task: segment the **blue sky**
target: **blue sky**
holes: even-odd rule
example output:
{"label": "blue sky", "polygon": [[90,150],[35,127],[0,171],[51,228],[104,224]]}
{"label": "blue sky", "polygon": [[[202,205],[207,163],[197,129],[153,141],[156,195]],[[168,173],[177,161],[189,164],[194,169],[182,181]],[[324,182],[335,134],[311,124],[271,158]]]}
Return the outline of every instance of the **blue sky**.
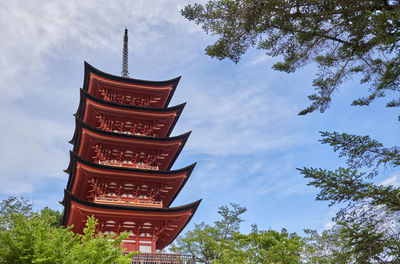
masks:
{"label": "blue sky", "polygon": [[[8,0],[0,2],[0,24],[3,39],[0,43],[0,120],[2,127],[0,141],[1,181],[0,198],[4,199],[9,195],[24,195],[33,201],[37,209],[47,206],[61,210],[60,202],[68,177],[62,170],[68,166],[70,146],[68,142],[73,135],[74,121],[72,114],[76,111],[79,101],[79,90],[83,82],[83,64],[85,60],[100,70],[120,76],[123,31],[126,26],[129,30],[129,71],[131,77],[152,80],[164,80],[183,75],[170,106],[187,102],[185,109],[172,134],[176,135],[192,130],[192,134],[174,166],[180,168],[198,161],[194,172],[175,202],[176,206],[204,199],[188,228],[202,221],[210,223],[218,219],[217,207],[234,201],[248,208],[242,228],[243,233],[249,231],[251,223],[257,223],[260,228],[286,229],[300,233],[306,228],[321,230],[328,224],[335,211],[325,202],[315,201],[316,189],[306,186],[307,182],[295,168],[309,166],[333,169],[343,163],[329,147],[318,143],[320,130],[337,131],[372,136],[389,146],[398,144],[399,127],[398,110],[384,108],[384,99],[368,107],[349,107],[354,98],[367,94],[367,87],[359,84],[357,78],[348,81],[335,94],[331,108],[325,114],[315,113],[302,117],[296,114],[308,105],[307,95],[313,93],[312,80],[315,73],[315,65],[310,65],[291,75],[274,71],[270,68],[277,59],[268,57],[258,50],[250,50],[237,65],[229,61],[218,61],[204,55],[204,47],[215,39],[202,31],[199,27],[180,16],[179,10],[192,1],[178,0],[107,1],[103,0],[39,1]],[[375,181],[400,185],[400,171],[388,169]]]}

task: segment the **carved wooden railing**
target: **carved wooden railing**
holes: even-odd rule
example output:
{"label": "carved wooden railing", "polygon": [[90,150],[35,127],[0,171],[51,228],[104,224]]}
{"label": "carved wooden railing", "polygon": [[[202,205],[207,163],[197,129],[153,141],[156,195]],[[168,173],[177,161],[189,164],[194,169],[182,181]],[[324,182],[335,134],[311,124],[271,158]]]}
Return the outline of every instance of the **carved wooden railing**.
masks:
{"label": "carved wooden railing", "polygon": [[97,128],[106,131],[110,132],[114,132],[122,134],[137,135],[153,137],[157,137],[157,130],[159,130],[165,125],[155,121],[143,120],[139,120],[123,121],[117,120],[105,115],[96,115],[97,123]]}
{"label": "carved wooden railing", "polygon": [[103,100],[121,104],[132,105],[144,107],[148,107],[152,104],[158,103],[158,102],[161,98],[160,96],[150,95],[145,95],[134,97],[127,95],[120,94],[107,89],[101,89],[99,91],[101,95]]}
{"label": "carved wooden railing", "polygon": [[92,147],[96,155],[92,157],[95,163],[111,166],[136,168],[150,170],[159,170],[159,160],[165,159],[165,157],[169,154],[163,153],[152,154],[148,153],[136,152],[130,150],[124,151],[116,149],[112,150],[109,148],[104,148],[101,144],[97,144]]}
{"label": "carved wooden railing", "polygon": [[159,253],[140,253],[142,254],[134,255],[131,263],[134,264],[195,264],[195,257],[192,255],[175,254]]}

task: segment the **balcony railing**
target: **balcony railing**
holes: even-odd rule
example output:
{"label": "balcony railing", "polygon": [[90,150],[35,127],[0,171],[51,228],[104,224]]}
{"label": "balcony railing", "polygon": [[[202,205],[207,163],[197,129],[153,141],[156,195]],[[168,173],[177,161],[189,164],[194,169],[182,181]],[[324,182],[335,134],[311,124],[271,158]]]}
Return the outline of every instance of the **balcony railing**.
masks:
{"label": "balcony railing", "polygon": [[195,257],[192,255],[175,254],[153,253],[140,253],[142,254],[134,255],[132,260],[132,264],[195,264]]}

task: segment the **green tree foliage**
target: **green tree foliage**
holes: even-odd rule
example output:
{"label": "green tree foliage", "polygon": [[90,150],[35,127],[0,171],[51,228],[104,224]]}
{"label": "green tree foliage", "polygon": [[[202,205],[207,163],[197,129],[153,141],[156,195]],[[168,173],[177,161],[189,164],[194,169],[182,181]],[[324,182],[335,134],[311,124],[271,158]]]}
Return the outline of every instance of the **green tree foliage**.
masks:
{"label": "green tree foliage", "polygon": [[320,234],[312,230],[306,230],[308,236],[305,240],[307,245],[302,255],[304,263],[321,264],[354,264],[363,263],[395,264],[399,263],[400,255],[400,230],[399,215],[389,214],[387,211],[376,208],[366,207],[358,207],[346,212],[346,217],[351,219],[344,219],[342,215],[337,216],[333,227],[324,231]]}
{"label": "green tree foliage", "polygon": [[243,220],[240,216],[248,210],[244,207],[242,207],[234,203],[229,204],[233,208],[231,209],[227,206],[220,206],[218,212],[218,213],[223,219],[215,222],[215,228],[219,231],[218,235],[218,239],[222,240],[231,239],[235,233],[239,231],[240,225],[243,221]]}
{"label": "green tree foliage", "polygon": [[305,230],[305,232],[308,236],[305,240],[306,245],[305,249],[302,253],[302,259],[304,263],[313,264],[345,264],[354,263],[354,259],[346,246],[346,242],[338,230],[336,225],[334,228],[327,230],[322,231],[320,234],[314,230]]}
{"label": "green tree foliage", "polygon": [[2,220],[0,228],[0,264],[28,264],[32,263],[39,264],[66,264],[74,263],[79,264],[84,263],[93,264],[130,263],[132,255],[123,256],[122,239],[126,238],[128,234],[123,234],[115,239],[101,234],[95,235],[95,227],[98,221],[91,216],[88,220],[83,235],[79,234],[76,235],[67,228],[60,226],[60,213],[52,210],[46,207],[40,213],[32,212],[32,207],[27,200],[23,199],[19,200],[14,197],[10,197],[9,199],[2,202],[0,220]]}
{"label": "green tree foliage", "polygon": [[[286,0],[210,0],[204,5],[198,4],[188,5],[180,12],[184,17],[201,25],[205,31],[219,37],[217,41],[206,48],[206,55],[220,59],[229,58],[235,62],[239,61],[244,53],[251,47],[256,47],[265,51],[267,55],[284,59],[274,65],[274,69],[290,73],[311,62],[316,62],[319,70],[313,83],[316,93],[309,96],[312,104],[299,113],[303,115],[319,109],[323,113],[330,104],[332,94],[341,83],[357,73],[362,76],[361,83],[370,83],[369,96],[360,98],[353,101],[352,105],[367,105],[377,98],[393,92],[398,96],[400,80],[400,5],[399,0],[383,0],[379,1],[361,0]],[[400,107],[400,97],[387,102],[388,107]]]}
{"label": "green tree foliage", "polygon": [[[367,136],[350,135],[345,133],[329,132],[321,132],[323,138],[321,143],[331,145],[335,151],[339,151],[339,156],[347,158],[346,162],[348,166],[347,168],[340,167],[334,171],[321,169],[309,168],[300,169],[300,172],[307,178],[313,179],[309,184],[321,189],[320,193],[317,196],[317,200],[324,200],[331,201],[330,205],[342,202],[355,202],[367,200],[370,201],[371,205],[377,206],[384,205],[388,210],[395,211],[400,211],[400,189],[390,185],[386,186],[374,184],[370,179],[377,175],[381,167],[396,167],[400,165],[400,150],[398,147],[386,148],[379,142]],[[364,169],[364,171],[359,170]]]}
{"label": "green tree foliage", "polygon": [[177,252],[191,254],[195,255],[198,263],[216,264],[233,263],[283,263],[292,264],[300,263],[300,255],[303,245],[300,237],[295,234],[289,234],[284,230],[277,232],[272,230],[266,231],[259,231],[256,226],[253,226],[253,231],[249,234],[243,234],[239,233],[240,224],[244,220],[240,217],[247,209],[236,204],[231,204],[231,208],[225,206],[221,206],[218,212],[221,216],[222,220],[217,221],[211,226],[204,223],[196,225],[193,231],[188,231],[184,236],[180,236],[170,250]]}
{"label": "green tree foliage", "polygon": [[384,186],[373,181],[373,177],[377,175],[382,168],[391,167],[396,167],[400,165],[400,151],[398,147],[386,148],[381,143],[366,136],[360,136],[334,132],[322,132],[322,143],[331,145],[334,150],[339,152],[339,156],[346,158],[347,167],[340,167],[335,170],[331,170],[311,168],[303,168],[299,171],[307,178],[311,179],[308,185],[314,186],[320,190],[317,196],[317,200],[330,201],[330,205],[341,203],[346,205],[338,213],[334,219],[335,225],[335,234],[339,234],[340,240],[346,251],[354,261],[349,263],[385,263],[385,261],[400,261],[400,188],[390,185]]}
{"label": "green tree foliage", "polygon": [[280,232],[272,230],[264,231],[260,231],[256,228],[249,234],[245,234],[235,233],[232,240],[224,240],[219,243],[218,248],[220,255],[218,259],[214,259],[211,263],[215,264],[236,263],[252,263],[256,264],[260,263],[291,264],[296,264],[300,263],[300,253],[302,252],[303,244],[300,237],[294,233],[290,234],[284,229]]}
{"label": "green tree foliage", "polygon": [[[289,74],[309,63],[316,63],[319,71],[313,81],[316,93],[309,96],[311,105],[299,113],[306,114],[317,110],[324,112],[331,102],[333,92],[345,81],[354,75],[361,76],[361,83],[368,83],[370,95],[353,100],[352,105],[368,105],[377,98],[389,95],[387,107],[400,107],[400,1],[396,0],[371,1],[367,0],[286,0],[211,0],[204,4],[187,5],[181,12],[184,17],[201,25],[206,32],[218,36],[218,40],[206,48],[206,52],[209,56],[223,59],[227,58],[237,62],[250,47],[256,47],[265,51],[267,55],[283,59],[272,67]],[[334,132],[322,132],[322,143],[331,145],[340,157],[345,157],[347,166],[331,170],[316,168],[303,168],[299,171],[310,180],[310,185],[320,189],[317,200],[330,201],[330,205],[345,204],[334,219],[334,227],[320,234],[310,231],[308,240],[309,246],[314,252],[313,258],[309,258],[311,263],[400,263],[400,189],[394,186],[378,184],[374,178],[383,168],[397,168],[400,164],[400,149],[396,147],[388,148],[367,136],[360,136]],[[328,239],[333,239],[333,243],[328,243]],[[317,249],[310,245],[318,245]]]}
{"label": "green tree foliage", "polygon": [[29,203],[29,201],[22,197],[18,198],[14,196],[10,196],[8,199],[4,200],[0,203],[0,231],[7,230],[11,228],[12,228],[13,219],[14,215],[23,215],[27,216],[31,215],[32,211],[32,204]]}
{"label": "green tree foliage", "polygon": [[49,219],[50,222],[49,222],[53,227],[57,227],[61,226],[62,218],[62,214],[60,211],[49,209],[51,208],[45,207],[40,212],[41,217],[43,217]]}
{"label": "green tree foliage", "polygon": [[239,231],[240,224],[243,220],[241,216],[247,209],[236,204],[232,203],[230,205],[232,209],[227,206],[223,206],[219,207],[218,213],[222,216],[222,220],[216,221],[213,226],[204,223],[196,224],[193,231],[189,231],[183,236],[177,238],[171,249],[173,252],[177,252],[194,255],[199,263],[211,263],[212,260],[219,258],[221,252],[218,249],[218,244],[224,240],[231,240],[234,234]]}

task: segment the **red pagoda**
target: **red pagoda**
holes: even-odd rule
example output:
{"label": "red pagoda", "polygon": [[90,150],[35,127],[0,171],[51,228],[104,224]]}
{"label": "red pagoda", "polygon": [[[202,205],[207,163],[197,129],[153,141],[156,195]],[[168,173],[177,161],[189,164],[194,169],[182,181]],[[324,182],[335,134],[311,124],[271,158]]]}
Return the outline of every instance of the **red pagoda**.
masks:
{"label": "red pagoda", "polygon": [[130,237],[123,242],[127,252],[138,251],[145,253],[153,253],[166,247],[172,242],[187,224],[195,213],[200,201],[177,207],[170,206],[188,179],[196,164],[177,170],[170,170],[191,133],[171,137],[170,135],[185,105],[183,104],[172,107],[167,107],[181,77],[165,81],[148,81],[129,78],[127,70],[127,29],[124,39],[123,66],[122,77],[111,75],[94,68],[85,61],[85,73],[83,87],[80,91],[80,103],[75,115],[76,127],[72,141],[73,149],[70,153],[70,162],[66,171],[69,177],[63,202],[64,208],[63,225],[68,226],[73,225],[73,232],[82,233],[88,216],[92,215],[98,219],[97,232],[116,234],[127,230]]}

